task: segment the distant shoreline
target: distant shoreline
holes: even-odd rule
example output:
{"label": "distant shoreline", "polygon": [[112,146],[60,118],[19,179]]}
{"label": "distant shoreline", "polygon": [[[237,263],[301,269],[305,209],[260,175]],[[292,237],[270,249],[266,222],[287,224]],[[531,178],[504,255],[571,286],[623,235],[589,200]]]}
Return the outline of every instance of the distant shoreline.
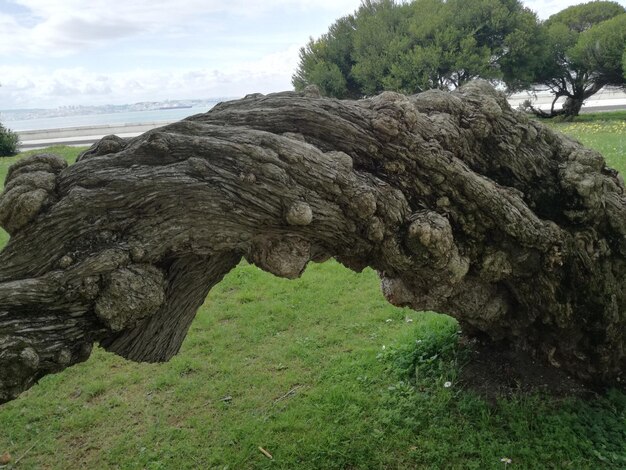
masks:
{"label": "distant shoreline", "polygon": [[104,113],[47,117],[40,117],[17,120],[8,119],[4,115],[0,116],[0,121],[9,128],[16,132],[34,131],[54,129],[62,129],[89,126],[114,126],[136,125],[154,122],[175,122],[192,115],[204,113],[212,109],[213,105],[185,107],[171,107],[167,109],[155,109],[140,111],[135,110],[126,112]]}
{"label": "distant shoreline", "polygon": [[[149,130],[179,121],[185,117],[170,116],[174,119],[137,123],[117,123],[54,128],[16,131],[20,138],[20,150],[26,150],[49,147],[55,145],[89,146],[107,135],[113,134],[123,138],[130,138],[135,137]],[[582,113],[612,111],[626,109],[626,93],[622,96],[608,99],[589,100],[587,105],[583,108]],[[514,108],[526,98],[520,94],[509,98],[510,105]],[[549,109],[550,100],[545,97],[539,97],[537,103],[543,109],[547,103]],[[10,123],[6,124],[10,127]]]}

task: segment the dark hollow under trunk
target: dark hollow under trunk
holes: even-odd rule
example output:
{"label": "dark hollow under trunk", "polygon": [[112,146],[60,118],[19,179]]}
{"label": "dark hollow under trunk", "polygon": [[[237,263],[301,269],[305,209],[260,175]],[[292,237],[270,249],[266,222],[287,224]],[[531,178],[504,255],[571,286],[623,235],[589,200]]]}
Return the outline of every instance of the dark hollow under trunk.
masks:
{"label": "dark hollow under trunk", "polygon": [[216,106],[212,111],[149,132],[127,142],[113,136],[102,139],[69,168],[58,156],[40,155],[22,159],[10,169],[0,201],[0,223],[12,236],[0,256],[0,402],[12,399],[43,376],[87,359],[94,341],[127,358],[140,361],[166,361],[177,352],[196,311],[212,287],[243,258],[280,277],[297,278],[309,262],[334,258],[356,272],[369,265],[379,272],[384,295],[392,304],[451,314],[465,331],[531,354],[586,381],[617,385],[625,369],[626,283],[626,199],[623,179],[596,153],[509,108],[505,98],[483,82],[473,82],[452,93],[430,91],[409,97],[390,92],[362,101],[339,101],[319,97],[314,90],[251,96]]}

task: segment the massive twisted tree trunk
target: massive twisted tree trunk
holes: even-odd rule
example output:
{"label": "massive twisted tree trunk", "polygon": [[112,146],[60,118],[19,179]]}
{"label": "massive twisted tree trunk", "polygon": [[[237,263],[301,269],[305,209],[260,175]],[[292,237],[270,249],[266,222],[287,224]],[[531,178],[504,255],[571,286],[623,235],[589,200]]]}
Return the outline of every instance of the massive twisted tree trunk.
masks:
{"label": "massive twisted tree trunk", "polygon": [[24,158],[10,169],[0,204],[0,222],[12,237],[0,256],[0,402],[12,399],[42,376],[88,358],[93,342],[136,361],[164,361],[175,355],[198,308],[211,288],[243,258],[278,277],[298,278],[310,260],[321,261],[333,257],[356,272],[369,265],[380,272],[384,294],[392,304],[450,314],[458,319],[465,332],[530,353],[585,380],[615,385],[625,369],[626,283],[626,196],[623,182],[598,154],[510,109],[503,96],[482,82],[474,82],[452,93],[429,91],[409,98],[392,92],[359,102],[322,99],[314,91],[249,96],[242,100],[220,104],[211,111],[147,133],[128,142],[112,137],[103,139],[70,167],[52,154]]}

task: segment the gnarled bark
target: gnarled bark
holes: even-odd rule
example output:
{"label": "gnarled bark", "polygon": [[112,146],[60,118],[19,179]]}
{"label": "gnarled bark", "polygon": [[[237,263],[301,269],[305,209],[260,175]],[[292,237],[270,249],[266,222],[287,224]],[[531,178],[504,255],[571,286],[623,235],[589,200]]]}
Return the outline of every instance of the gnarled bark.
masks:
{"label": "gnarled bark", "polygon": [[617,173],[606,166],[602,156],[510,109],[503,96],[482,82],[474,82],[452,93],[430,91],[411,97],[389,92],[363,101],[340,101],[321,98],[313,90],[254,96],[218,105],[211,111],[147,133],[128,142],[112,137],[102,139],[69,168],[57,156],[41,155],[23,159],[10,169],[0,204],[0,222],[11,234],[10,242],[0,254],[0,402],[15,397],[42,376],[88,358],[93,341],[125,357],[142,361],[165,361],[177,352],[192,318],[208,292],[242,257],[279,277],[298,278],[310,260],[321,261],[333,257],[355,271],[370,265],[381,274],[383,292],[390,302],[420,310],[430,309],[455,316],[465,331],[527,351],[588,381],[616,384],[625,369],[626,281],[626,199],[624,185]]}

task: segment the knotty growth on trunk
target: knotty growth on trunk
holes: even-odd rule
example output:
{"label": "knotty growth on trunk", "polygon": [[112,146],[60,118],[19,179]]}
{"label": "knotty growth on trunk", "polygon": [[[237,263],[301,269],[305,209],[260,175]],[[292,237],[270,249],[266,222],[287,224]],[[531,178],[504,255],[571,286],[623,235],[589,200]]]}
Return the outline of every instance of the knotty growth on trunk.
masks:
{"label": "knotty growth on trunk", "polygon": [[127,142],[115,137],[103,138],[70,167],[53,154],[23,158],[10,169],[0,201],[0,223],[12,236],[0,257],[0,403],[14,398],[43,376],[87,359],[94,342],[135,361],[166,361],[177,353],[196,312],[211,288],[243,258],[278,277],[297,278],[310,260],[320,262],[332,257],[356,272],[370,265],[380,273],[384,295],[392,304],[446,313],[457,318],[466,333],[523,350],[586,381],[617,385],[625,369],[626,283],[626,199],[623,179],[596,153],[511,109],[503,96],[481,82],[474,82],[452,93],[430,91],[411,97],[389,92],[363,101],[338,101],[319,97],[314,90],[253,96],[218,105],[212,111],[146,133]]}

